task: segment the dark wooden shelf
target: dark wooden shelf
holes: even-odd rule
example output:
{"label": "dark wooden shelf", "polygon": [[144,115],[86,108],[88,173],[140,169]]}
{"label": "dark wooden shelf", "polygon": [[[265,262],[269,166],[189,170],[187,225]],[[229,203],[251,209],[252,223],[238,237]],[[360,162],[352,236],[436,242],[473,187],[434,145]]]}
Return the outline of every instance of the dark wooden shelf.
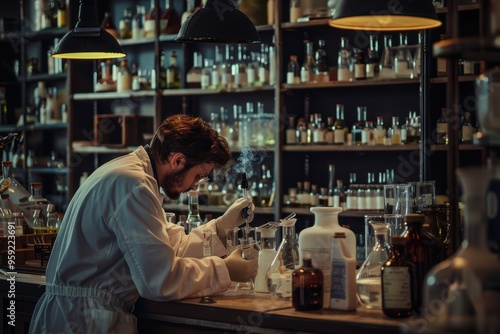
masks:
{"label": "dark wooden shelf", "polygon": [[282,148],[283,151],[292,152],[318,152],[341,151],[363,152],[378,151],[413,151],[421,149],[419,145],[373,145],[375,146],[367,145],[333,145],[284,145]]}
{"label": "dark wooden shelf", "polygon": [[414,79],[383,79],[371,80],[345,81],[335,81],[323,83],[294,84],[283,84],[283,89],[287,90],[306,89],[328,88],[347,87],[355,87],[378,86],[390,85],[413,84],[420,84],[420,78],[416,78]]}
{"label": "dark wooden shelf", "polygon": [[[459,82],[472,82],[476,80],[478,78],[479,74],[477,75],[467,75],[459,76],[458,79]],[[435,84],[448,83],[448,78],[444,76],[442,77],[437,77],[431,78],[431,83]]]}
{"label": "dark wooden shelf", "polygon": [[46,81],[52,81],[66,79],[67,77],[67,73],[51,74],[44,73],[40,73],[38,74],[34,74],[26,77],[26,82]]}
{"label": "dark wooden shelf", "polygon": [[[463,11],[478,10],[481,8],[481,4],[479,3],[475,3],[473,4],[469,4],[459,5],[458,7],[458,11]],[[436,8],[436,13],[440,14],[443,13],[448,13],[449,10],[448,7],[444,7],[440,8]]]}

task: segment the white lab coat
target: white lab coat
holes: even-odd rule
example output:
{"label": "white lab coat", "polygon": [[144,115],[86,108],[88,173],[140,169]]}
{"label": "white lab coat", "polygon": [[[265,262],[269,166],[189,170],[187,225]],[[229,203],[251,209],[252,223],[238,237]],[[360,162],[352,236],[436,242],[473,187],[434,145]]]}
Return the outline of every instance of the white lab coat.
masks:
{"label": "white lab coat", "polygon": [[[130,312],[139,296],[156,301],[169,301],[183,298],[209,295],[226,291],[231,283],[228,271],[223,260],[215,256],[202,258],[203,231],[193,231],[186,236],[182,227],[167,222],[162,204],[163,196],[160,191],[146,150],[141,146],[136,151],[107,163],[95,171],[79,188],[67,209],[46,270],[46,291],[37,304],[30,326],[30,333],[36,334],[47,333],[136,333],[136,319]],[[220,256],[225,254],[224,246],[214,234],[214,253]],[[215,222],[211,221],[202,228],[215,230]]]}

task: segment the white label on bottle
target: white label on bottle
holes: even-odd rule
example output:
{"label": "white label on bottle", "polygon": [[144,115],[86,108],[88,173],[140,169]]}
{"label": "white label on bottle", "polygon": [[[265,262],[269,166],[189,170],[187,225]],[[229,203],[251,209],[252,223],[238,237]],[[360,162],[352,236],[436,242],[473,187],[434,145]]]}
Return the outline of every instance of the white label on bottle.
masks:
{"label": "white label on bottle", "polygon": [[144,24],[144,33],[149,37],[150,37],[154,36],[155,30],[155,21],[153,20],[146,20]]}
{"label": "white label on bottle", "polygon": [[234,82],[237,87],[243,87],[247,86],[247,78],[246,73],[238,72],[235,76],[235,82]]}
{"label": "white label on bottle", "polygon": [[437,58],[437,71],[438,75],[442,74],[446,74],[447,69],[446,68],[446,59],[444,58]]}
{"label": "white label on bottle", "polygon": [[345,130],[343,129],[335,129],[334,132],[334,143],[337,144],[344,144],[345,140]]}
{"label": "white label on bottle", "polygon": [[464,75],[468,75],[473,74],[473,62],[471,61],[464,61],[463,72]]}
{"label": "white label on bottle", "polygon": [[292,72],[287,72],[287,84],[294,84],[294,73]]}
{"label": "white label on bottle", "polygon": [[301,82],[306,83],[310,81],[311,81],[310,71],[304,68],[302,68],[300,74]]}
{"label": "white label on bottle", "polygon": [[333,201],[332,206],[335,207],[339,207],[340,205],[340,199],[339,195],[334,195],[333,197]]}
{"label": "white label on bottle", "polygon": [[357,201],[357,196],[349,195],[351,196],[347,196],[347,209],[358,209],[358,204],[357,206],[358,199]]}
{"label": "white label on bottle", "polygon": [[350,81],[351,77],[351,73],[349,69],[347,68],[339,68],[338,70],[337,77],[338,75],[337,80],[340,81]]}
{"label": "white label on bottle", "polygon": [[345,262],[333,259],[331,266],[331,284],[330,297],[332,298],[344,300],[346,299],[347,288],[346,285],[346,267]]}
{"label": "white label on bottle", "polygon": [[328,144],[334,144],[334,131],[327,131],[325,135],[325,142]]}
{"label": "white label on bottle", "polygon": [[206,74],[202,74],[201,77],[201,88],[203,89],[207,89],[209,87],[210,83],[210,76]]}
{"label": "white label on bottle", "polygon": [[356,79],[363,79],[367,77],[366,72],[366,68],[365,64],[355,64],[354,69],[354,75]]}
{"label": "white label on bottle", "polygon": [[392,309],[407,309],[411,308],[411,285],[409,267],[385,267],[382,273],[383,277],[383,304],[385,308]]}
{"label": "white label on bottle", "polygon": [[265,67],[261,67],[260,66],[258,75],[259,79],[259,81],[262,85],[263,84],[267,83],[267,72]]}
{"label": "white label on bottle", "polygon": [[470,126],[462,126],[462,141],[472,141],[473,134],[472,133],[472,127]]}
{"label": "white label on bottle", "polygon": [[256,73],[254,68],[247,68],[246,72],[247,80],[247,85],[253,85],[253,84],[256,80]]}
{"label": "white label on bottle", "polygon": [[370,135],[371,132],[370,129],[363,129],[361,135],[361,143],[363,144],[367,144],[369,143]]}
{"label": "white label on bottle", "polygon": [[191,83],[200,83],[202,79],[202,75],[199,73],[188,73],[186,77],[186,81],[188,84]]}
{"label": "white label on bottle", "polygon": [[296,144],[296,131],[293,129],[290,129],[286,130],[286,144]]}
{"label": "white label on bottle", "polygon": [[374,78],[374,64],[366,64],[366,76],[367,80],[369,78]]}
{"label": "white label on bottle", "polygon": [[219,71],[215,70],[213,71],[211,71],[211,79],[210,79],[213,86],[216,88],[218,87],[220,83],[219,82]]}

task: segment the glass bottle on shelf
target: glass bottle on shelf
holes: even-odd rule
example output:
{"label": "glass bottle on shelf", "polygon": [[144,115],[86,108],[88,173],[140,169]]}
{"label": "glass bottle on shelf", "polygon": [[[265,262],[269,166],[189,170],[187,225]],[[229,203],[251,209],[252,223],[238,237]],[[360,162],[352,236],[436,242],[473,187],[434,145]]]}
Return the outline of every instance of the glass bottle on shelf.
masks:
{"label": "glass bottle on shelf", "polygon": [[181,26],[189,16],[194,12],[195,4],[194,0],[186,0],[187,2],[186,10],[183,13],[181,17]]}
{"label": "glass bottle on shelf", "polygon": [[337,145],[341,145],[345,144],[345,128],[343,116],[344,114],[344,105],[342,104],[337,104],[336,107],[336,118],[334,124],[334,144]]}
{"label": "glass bottle on shelf", "polygon": [[464,144],[470,144],[472,143],[473,133],[473,129],[474,129],[471,122],[471,112],[465,112],[465,115],[463,121],[461,125],[461,143]]}
{"label": "glass bottle on shelf", "polygon": [[291,0],[290,3],[290,22],[293,23],[297,22],[298,18],[302,17],[301,16],[301,12],[300,1],[298,0]]}
{"label": "glass bottle on shelf", "polygon": [[286,83],[289,84],[296,84],[300,83],[300,68],[297,60],[297,56],[295,55],[291,55],[290,58],[289,62],[287,66],[287,70]]}
{"label": "glass bottle on shelf", "polygon": [[122,92],[126,92],[132,90],[132,77],[128,67],[128,63],[127,59],[123,59],[120,63],[120,67],[117,74],[117,78],[116,83],[117,91],[118,93]]}
{"label": "glass bottle on shelf", "polygon": [[352,65],[352,58],[351,60],[352,54],[351,49],[349,46],[349,41],[347,37],[341,37],[341,41],[340,48],[338,55],[338,59],[337,80],[340,81],[352,81],[352,73],[351,69]]}
{"label": "glass bottle on shelf", "polygon": [[292,295],[292,273],[299,265],[299,252],[295,232],[295,226],[297,219],[294,218],[290,219],[285,219],[281,220],[282,226],[282,240],[275,256],[266,274],[268,289],[273,296],[277,298],[291,299]]}
{"label": "glass bottle on shelf", "polygon": [[391,144],[394,145],[400,145],[402,144],[401,139],[401,129],[399,125],[399,117],[397,116],[393,116],[392,119],[392,125],[390,129],[389,127],[390,132]]}
{"label": "glass bottle on shelf", "polygon": [[385,315],[392,318],[402,318],[411,316],[415,307],[415,298],[417,293],[415,287],[415,274],[414,265],[406,260],[405,253],[406,238],[399,236],[391,236],[391,246],[392,254],[389,260],[382,265],[381,272],[382,296],[382,310]]}
{"label": "glass bottle on shelf", "polygon": [[290,145],[296,144],[296,136],[295,121],[295,117],[293,116],[288,117],[289,120],[287,130],[286,128],[285,144]]}
{"label": "glass bottle on shelf", "polygon": [[357,290],[358,298],[362,305],[368,308],[376,308],[380,309],[382,307],[381,276],[381,267],[390,257],[390,246],[388,242],[389,224],[383,221],[372,220],[374,221],[368,221],[374,232],[375,244],[370,253],[359,269],[356,276]]}
{"label": "glass bottle on shelf", "polygon": [[171,51],[169,59],[169,66],[166,71],[166,88],[169,89],[177,89],[181,88],[180,70],[177,64],[177,55],[175,50]]}
{"label": "glass bottle on shelf", "polygon": [[436,125],[436,144],[448,144],[448,111],[446,108],[442,108],[441,111],[441,117],[437,120]]}
{"label": "glass bottle on shelf", "polygon": [[[155,36],[156,34],[155,24],[156,20],[161,18],[162,14],[162,12],[161,8],[155,6],[155,0],[151,0],[150,5],[150,7],[145,16],[144,29],[144,37],[150,38]],[[164,21],[160,20],[160,28],[159,26],[160,31],[165,28],[163,26]]]}
{"label": "glass bottle on shelf", "polygon": [[222,88],[224,88],[229,89],[234,88],[234,84],[232,74],[232,67],[234,60],[233,56],[234,48],[234,47],[229,44],[225,44],[225,58],[224,62],[221,67],[221,84]]}
{"label": "glass bottle on shelf", "polygon": [[121,18],[119,22],[119,26],[120,38],[123,39],[128,39],[132,38],[132,9],[130,8],[125,8],[124,11],[123,17]]}
{"label": "glass bottle on shelf", "polygon": [[378,39],[377,35],[369,34],[369,47],[367,52],[366,63],[366,78],[369,79],[378,78],[379,74],[379,68],[380,58],[378,44]]}
{"label": "glass bottle on shelf", "polygon": [[211,82],[211,75],[213,70],[214,60],[212,59],[205,58],[203,62],[204,62],[204,65],[201,72],[201,88],[204,89],[210,89],[212,88],[210,84]]}
{"label": "glass bottle on shelf", "polygon": [[413,77],[417,77],[416,78],[420,77],[421,73],[422,57],[422,34],[420,31],[418,34],[418,42],[412,62],[413,62],[412,68],[413,70]]}
{"label": "glass bottle on shelf", "polygon": [[145,12],[145,6],[143,5],[137,5],[136,8],[136,13],[133,18],[132,21],[132,38],[135,39],[139,39],[144,37]]}
{"label": "glass bottle on shelf", "polygon": [[407,33],[400,33],[400,45],[396,48],[395,52],[394,63],[394,72],[396,77],[401,78],[410,78],[413,76],[411,67],[412,63],[412,58],[407,42]]}
{"label": "glass bottle on shelf", "polygon": [[336,189],[335,186],[335,165],[329,163],[328,168],[329,181],[328,186],[328,206],[333,208],[334,204],[334,198]]}
{"label": "glass bottle on shelf", "polygon": [[379,67],[380,69],[379,73],[379,77],[384,79],[391,78],[395,78],[394,65],[394,61],[392,45],[392,35],[384,35],[384,48],[381,59]]}
{"label": "glass bottle on shelf", "polygon": [[363,52],[361,49],[355,49],[355,53],[354,72],[354,79],[357,80],[365,80],[367,79],[366,70],[366,65]]}
{"label": "glass bottle on shelf", "polygon": [[188,233],[192,231],[194,229],[202,225],[202,220],[200,214],[199,207],[199,203],[198,192],[196,191],[189,191],[188,194],[188,215],[186,219],[186,223],[188,227]]}
{"label": "glass bottle on shelf", "polygon": [[222,88],[222,63],[223,65],[222,53],[220,52],[220,48],[217,44],[214,49],[215,59],[212,68],[210,72],[210,81],[209,88],[212,89],[218,89]]}
{"label": "glass bottle on shelf", "polygon": [[199,52],[194,52],[193,55],[193,66],[188,72],[186,76],[186,84],[188,88],[201,88],[202,74],[202,54]]}
{"label": "glass bottle on shelf", "polygon": [[325,48],[325,39],[318,39],[318,47],[315,53],[315,59],[316,67],[315,78],[317,82],[329,82],[329,70],[327,56]]}
{"label": "glass bottle on shelf", "polygon": [[174,7],[172,3],[170,3],[174,0],[165,0],[165,9],[161,16],[161,22],[165,22],[161,24],[160,31],[161,35],[173,34],[177,34],[179,32],[181,24],[181,20],[176,12]]}
{"label": "glass bottle on shelf", "polygon": [[119,39],[119,34],[114,24],[111,16],[109,12],[105,12],[104,15],[104,17],[101,24],[101,28],[108,32],[109,33],[114,37],[117,39]]}
{"label": "glass bottle on shelf", "polygon": [[362,143],[362,135],[366,120],[366,111],[367,107],[363,106],[358,106],[357,109],[357,122],[353,125],[351,130],[352,136],[352,141],[353,145],[361,145]]}
{"label": "glass bottle on shelf", "polygon": [[232,66],[232,73],[234,85],[237,88],[247,87],[248,83],[246,69],[246,64],[245,62],[246,56],[244,48],[242,44],[238,44],[237,55],[237,60]]}
{"label": "glass bottle on shelf", "polygon": [[[446,76],[447,74],[447,62],[446,58],[440,57],[439,56],[436,60],[437,64],[437,76]],[[446,35],[442,34],[440,36],[441,41],[447,38]]]}
{"label": "glass bottle on shelf", "polygon": [[316,66],[314,59],[314,57],[313,42],[307,41],[305,43],[306,52],[306,56],[303,65],[301,66],[300,75],[300,79],[301,83],[310,83],[315,82],[315,78]]}
{"label": "glass bottle on shelf", "polygon": [[311,254],[308,252],[303,252],[302,257],[302,266],[292,272],[292,305],[295,310],[303,311],[312,310],[320,310],[323,306],[323,274],[320,269],[313,267]]}

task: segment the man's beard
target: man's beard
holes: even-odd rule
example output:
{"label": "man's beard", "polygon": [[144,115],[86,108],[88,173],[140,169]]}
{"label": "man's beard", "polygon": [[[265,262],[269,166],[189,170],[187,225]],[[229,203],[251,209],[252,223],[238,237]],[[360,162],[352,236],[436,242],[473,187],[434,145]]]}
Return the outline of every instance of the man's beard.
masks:
{"label": "man's beard", "polygon": [[186,192],[184,191],[177,191],[177,189],[181,187],[185,177],[186,171],[188,170],[184,169],[182,170],[177,172],[167,177],[165,183],[162,187],[163,190],[169,199],[175,200],[179,198],[182,192]]}

